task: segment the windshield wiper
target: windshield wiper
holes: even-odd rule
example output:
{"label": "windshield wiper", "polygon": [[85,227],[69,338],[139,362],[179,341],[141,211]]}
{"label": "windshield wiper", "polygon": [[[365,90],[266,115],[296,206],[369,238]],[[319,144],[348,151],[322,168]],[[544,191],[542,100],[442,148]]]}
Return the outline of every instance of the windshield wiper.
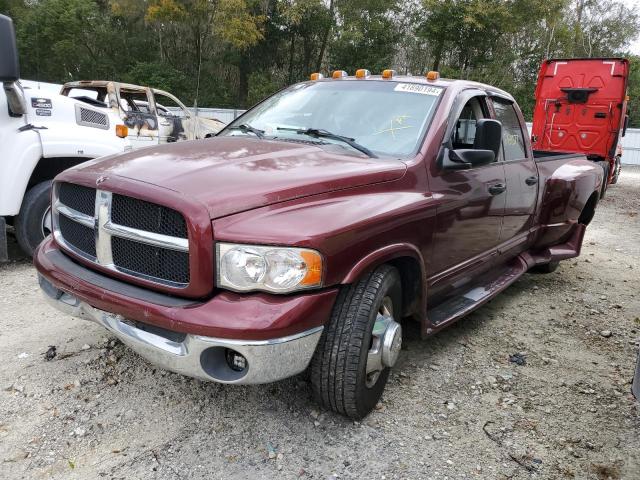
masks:
{"label": "windshield wiper", "polygon": [[229,130],[239,130],[245,133],[249,132],[254,134],[257,138],[263,139],[264,137],[264,130],[261,130],[251,126],[251,125],[246,124],[242,124],[240,125],[236,125],[228,127]]}
{"label": "windshield wiper", "polygon": [[332,133],[326,130],[312,128],[302,129],[287,127],[278,127],[277,130],[289,131],[293,131],[298,134],[302,134],[318,138],[326,138],[341,141],[372,158],[379,158],[367,148],[355,142],[355,139]]}

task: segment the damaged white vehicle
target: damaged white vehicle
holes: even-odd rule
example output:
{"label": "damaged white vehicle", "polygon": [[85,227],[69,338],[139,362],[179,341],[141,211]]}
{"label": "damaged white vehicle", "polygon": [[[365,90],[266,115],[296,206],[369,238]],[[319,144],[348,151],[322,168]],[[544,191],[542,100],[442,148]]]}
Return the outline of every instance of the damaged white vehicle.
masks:
{"label": "damaged white vehicle", "polygon": [[143,146],[206,138],[214,135],[224,127],[224,122],[193,116],[180,100],[171,94],[162,90],[130,84],[107,81],[79,81],[66,83],[61,90],[61,95],[83,103],[92,108],[96,108],[115,118],[120,118],[127,130],[119,133],[126,133],[127,139],[131,141],[133,148]]}
{"label": "damaged white vehicle", "polygon": [[[0,81],[4,85],[0,92],[0,261],[7,260],[6,224],[13,225],[18,242],[25,253],[31,255],[34,249],[50,231],[51,220],[49,211],[51,180],[60,172],[83,162],[103,156],[152,145],[204,138],[215,135],[224,125],[221,121],[204,119],[193,115],[175,96],[163,91],[140,86],[106,81],[84,81],[64,84],[58,94],[53,92],[50,85],[18,80],[18,61],[15,57],[15,67],[0,73]],[[15,42],[13,38],[0,38],[0,56]],[[8,17],[0,15],[0,22],[12,23]]]}

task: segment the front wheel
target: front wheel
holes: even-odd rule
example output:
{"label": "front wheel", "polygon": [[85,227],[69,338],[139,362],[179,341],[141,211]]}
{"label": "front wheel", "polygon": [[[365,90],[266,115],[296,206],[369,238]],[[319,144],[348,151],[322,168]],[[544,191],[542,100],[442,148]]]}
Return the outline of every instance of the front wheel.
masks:
{"label": "front wheel", "polygon": [[17,240],[21,248],[27,255],[32,256],[35,249],[42,241],[43,239],[51,233],[51,214],[50,203],[51,181],[45,181],[36,185],[29,190],[24,197],[21,208],[14,225]]}
{"label": "front wheel", "polygon": [[401,316],[401,283],[399,273],[394,267],[383,265],[354,284],[341,290],[334,307],[331,318],[324,330],[311,363],[311,381],[316,400],[325,407],[354,419],[361,419],[373,409],[379,400],[386,385],[390,370],[396,362],[400,352],[402,340],[402,332],[399,320]]}

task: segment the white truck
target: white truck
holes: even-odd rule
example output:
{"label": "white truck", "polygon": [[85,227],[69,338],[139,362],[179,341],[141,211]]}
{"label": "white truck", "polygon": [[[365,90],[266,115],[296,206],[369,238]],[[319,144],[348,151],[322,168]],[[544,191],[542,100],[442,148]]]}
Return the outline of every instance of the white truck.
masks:
{"label": "white truck", "polygon": [[[8,225],[12,225],[19,245],[26,254],[31,255],[34,249],[50,231],[49,201],[51,181],[59,172],[88,160],[137,148],[165,143],[203,138],[214,135],[224,126],[222,122],[195,117],[175,96],[161,90],[116,82],[102,81],[73,82],[63,85],[59,93],[53,93],[51,87],[40,89],[36,82],[19,81],[18,59],[12,62],[4,62],[0,77],[3,87],[0,91],[0,262],[8,259],[6,234]],[[15,43],[15,38],[0,38],[0,58],[8,58],[11,48]],[[0,22],[12,23],[10,18],[0,15]]]}

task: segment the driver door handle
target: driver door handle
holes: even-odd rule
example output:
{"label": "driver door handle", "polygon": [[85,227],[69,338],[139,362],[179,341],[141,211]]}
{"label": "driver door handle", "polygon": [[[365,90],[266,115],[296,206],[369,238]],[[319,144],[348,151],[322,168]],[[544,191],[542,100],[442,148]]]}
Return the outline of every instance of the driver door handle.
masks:
{"label": "driver door handle", "polygon": [[531,176],[525,179],[525,183],[530,186],[532,186],[538,183],[538,179],[537,176]]}
{"label": "driver door handle", "polygon": [[488,190],[491,195],[497,195],[502,193],[506,191],[506,185],[501,183],[497,183],[489,186]]}

